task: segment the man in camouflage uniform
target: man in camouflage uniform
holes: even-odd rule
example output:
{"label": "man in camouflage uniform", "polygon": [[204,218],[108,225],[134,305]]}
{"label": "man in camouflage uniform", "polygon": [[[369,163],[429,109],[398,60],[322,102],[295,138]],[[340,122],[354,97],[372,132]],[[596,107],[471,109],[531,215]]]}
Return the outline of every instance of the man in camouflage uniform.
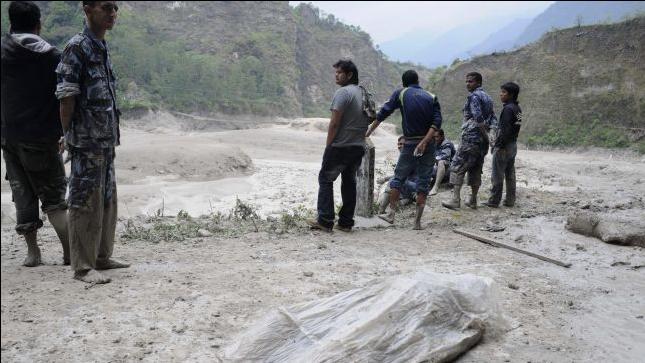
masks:
{"label": "man in camouflage uniform", "polygon": [[448,181],[449,178],[446,174],[454,156],[456,153],[455,148],[452,142],[445,138],[445,133],[443,129],[439,129],[435,137],[436,152],[435,157],[436,163],[433,168],[432,177],[434,181],[432,189],[429,193],[430,196],[438,194],[438,189],[441,184]]}
{"label": "man in camouflage uniform", "polygon": [[477,209],[477,194],[481,184],[481,174],[485,156],[488,152],[489,142],[488,133],[491,127],[496,128],[497,122],[493,108],[493,102],[491,98],[482,88],[482,75],[476,72],[466,74],[466,86],[469,93],[463,110],[464,116],[462,127],[461,141],[457,153],[450,166],[450,183],[454,185],[452,200],[442,202],[443,206],[452,209],[460,208],[460,192],[467,173],[467,182],[472,190],[470,201],[465,204],[472,209]]}
{"label": "man in camouflage uniform", "polygon": [[55,69],[60,59],[60,52],[40,37],[40,10],[33,2],[11,2],[8,10],[11,27],[10,32],[2,38],[1,97],[1,144],[6,166],[6,177],[9,181],[16,210],[16,233],[24,236],[28,249],[23,265],[31,268],[41,263],[41,254],[37,242],[37,230],[44,225],[39,215],[38,202],[41,201],[43,211],[54,228],[63,246],[63,264],[69,264],[69,252],[67,222],[67,205],[65,201],[66,179],[58,144],[62,131],[58,112],[59,104],[54,95],[56,84]]}
{"label": "man in camouflage uniform", "polygon": [[119,112],[116,104],[115,87],[115,77],[110,59],[108,46],[104,38],[105,33],[114,26],[118,8],[114,1],[83,1],[83,7],[86,17],[86,25],[82,33],[76,35],[68,42],[56,71],[58,75],[57,97],[62,101],[60,110],[66,144],[71,154],[71,169],[69,203],[71,263],[75,278],[88,283],[106,283],[111,280],[96,270],[128,267],[130,266],[111,259],[114,241],[117,213],[117,196],[114,166],[115,146],[119,145]]}

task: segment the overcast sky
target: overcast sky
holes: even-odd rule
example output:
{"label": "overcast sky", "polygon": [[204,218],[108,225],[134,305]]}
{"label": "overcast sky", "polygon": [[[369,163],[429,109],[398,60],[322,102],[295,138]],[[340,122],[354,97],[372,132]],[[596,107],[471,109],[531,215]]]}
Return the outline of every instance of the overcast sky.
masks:
{"label": "overcast sky", "polygon": [[[414,30],[429,30],[436,33],[442,33],[460,25],[483,19],[490,20],[498,20],[505,24],[510,22],[511,18],[531,18],[537,15],[555,1],[513,1],[507,2],[499,1],[477,2],[434,1],[430,2],[414,1],[379,2],[313,1],[303,1],[310,3],[324,11],[332,14],[346,24],[356,25],[371,35],[372,39],[378,44],[395,38]],[[302,1],[289,1],[293,7]]]}

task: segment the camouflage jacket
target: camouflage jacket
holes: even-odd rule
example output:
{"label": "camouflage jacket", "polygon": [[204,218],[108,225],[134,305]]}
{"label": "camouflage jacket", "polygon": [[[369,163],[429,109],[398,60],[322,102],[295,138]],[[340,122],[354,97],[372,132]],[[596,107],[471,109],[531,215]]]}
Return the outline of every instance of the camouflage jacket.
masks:
{"label": "camouflage jacket", "polygon": [[449,165],[451,162],[456,153],[454,145],[450,140],[444,139],[444,141],[436,148],[435,157],[437,161],[445,160]]}
{"label": "camouflage jacket", "polygon": [[461,142],[464,144],[475,145],[479,145],[485,143],[478,125],[483,123],[487,131],[492,128],[496,129],[498,123],[493,110],[493,102],[489,95],[480,87],[468,95],[463,111],[464,117],[462,128]]}
{"label": "camouflage jacket", "polygon": [[58,80],[56,95],[58,99],[72,96],[76,98],[75,107],[69,130],[65,136],[67,144],[79,148],[105,148],[117,146],[120,142],[119,119],[119,113],[116,102],[116,80],[110,59],[107,42],[97,39],[86,26],[84,31],[72,37],[66,46],[56,70]]}

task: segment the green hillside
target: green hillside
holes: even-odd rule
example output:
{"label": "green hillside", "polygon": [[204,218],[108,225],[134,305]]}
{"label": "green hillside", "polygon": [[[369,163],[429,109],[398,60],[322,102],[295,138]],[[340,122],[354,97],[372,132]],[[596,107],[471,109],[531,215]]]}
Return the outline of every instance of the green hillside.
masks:
{"label": "green hillside", "polygon": [[498,101],[499,86],[507,81],[516,81],[521,87],[520,104],[523,109],[523,124],[520,140],[529,144],[562,145],[590,145],[610,147],[624,147],[635,145],[645,152],[645,119],[645,65],[643,54],[645,42],[645,18],[641,17],[625,22],[616,24],[578,27],[548,33],[538,42],[509,53],[496,53],[453,65],[433,87],[442,102],[446,127],[454,138],[461,122],[461,110],[466,94],[464,83],[465,74],[471,71],[477,71],[483,74],[485,88],[497,102],[495,106],[498,114],[501,106]]}
{"label": "green hillside", "polygon": [[[219,113],[279,116],[328,116],[328,104],[336,88],[332,64],[340,58],[352,58],[358,66],[362,83],[368,84],[380,100],[384,100],[399,83],[401,71],[410,66],[387,61],[382,53],[375,48],[368,34],[355,27],[343,24],[330,15],[322,17],[318,9],[306,4],[291,9],[287,2],[207,2],[134,1],[120,3],[119,17],[115,29],[107,33],[117,74],[122,108],[157,107],[204,115]],[[80,2],[42,2],[37,2],[42,9],[43,37],[62,48],[67,40],[82,29],[83,18]],[[7,10],[9,2],[2,2],[2,33],[8,29]],[[431,76],[428,70],[420,70],[423,77]]]}

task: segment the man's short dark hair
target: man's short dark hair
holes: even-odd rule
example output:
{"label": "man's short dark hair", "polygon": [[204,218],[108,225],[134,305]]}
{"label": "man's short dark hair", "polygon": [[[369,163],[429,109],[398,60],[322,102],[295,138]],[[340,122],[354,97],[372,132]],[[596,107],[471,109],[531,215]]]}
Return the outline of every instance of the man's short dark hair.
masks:
{"label": "man's short dark hair", "polygon": [[398,137],[397,141],[401,141],[402,139],[405,140],[405,136],[403,135],[402,135]]}
{"label": "man's short dark hair", "polygon": [[344,73],[352,73],[352,77],[348,80],[350,84],[355,84],[357,85],[359,83],[358,70],[355,64],[350,60],[343,60],[341,59],[334,64],[333,67],[339,69]]}
{"label": "man's short dark hair", "polygon": [[28,1],[12,1],[9,6],[8,12],[12,32],[30,32],[35,30],[40,23],[41,14],[38,6],[32,2]]}
{"label": "man's short dark hair", "polygon": [[94,7],[98,1],[82,1],[82,5],[84,6],[88,5],[86,6]]}
{"label": "man's short dark hair", "polygon": [[445,137],[445,133],[443,129],[439,129],[438,132],[438,133],[441,137]]}
{"label": "man's short dark hair", "polygon": [[413,70],[408,70],[403,73],[402,78],[402,83],[403,87],[408,87],[411,85],[418,84],[419,80],[417,72]]}
{"label": "man's short dark hair", "polygon": [[500,88],[506,91],[511,97],[514,101],[517,101],[520,90],[520,86],[513,82],[508,82],[503,84]]}
{"label": "man's short dark hair", "polygon": [[481,85],[483,81],[482,76],[480,73],[476,72],[469,72],[466,76],[467,78],[471,78],[472,77],[475,81]]}

